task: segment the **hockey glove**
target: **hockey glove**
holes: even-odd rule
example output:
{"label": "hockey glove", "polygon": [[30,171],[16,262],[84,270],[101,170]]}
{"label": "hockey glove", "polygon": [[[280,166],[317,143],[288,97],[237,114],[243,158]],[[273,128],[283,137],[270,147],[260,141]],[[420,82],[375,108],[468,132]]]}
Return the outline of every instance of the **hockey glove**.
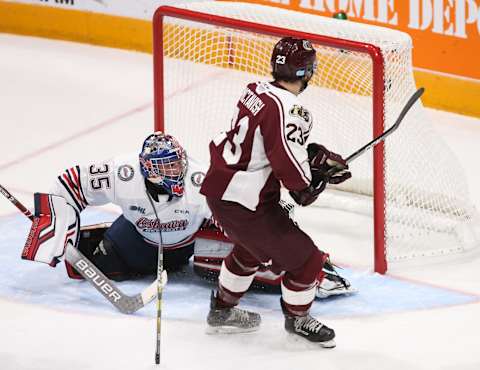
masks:
{"label": "hockey glove", "polygon": [[[321,182],[332,184],[339,184],[345,181],[351,177],[351,172],[348,171],[348,165],[340,155],[330,151],[320,144],[312,143],[307,146],[308,157],[312,175],[312,185],[314,188],[318,187]],[[333,173],[328,173],[331,169]]]}
{"label": "hockey glove", "polygon": [[316,187],[310,186],[300,191],[290,191],[289,193],[293,200],[298,204],[302,206],[307,206],[314,202],[318,197],[320,193],[324,190],[326,186],[326,182],[321,181]]}
{"label": "hockey glove", "polygon": [[[328,150],[323,146],[315,143],[311,143],[307,147],[308,156],[312,177],[310,186],[300,191],[290,191],[291,196],[297,204],[304,206],[310,205],[312,203],[316,200],[321,192],[323,192],[327,184],[339,184],[345,181],[351,177],[351,172],[348,171],[348,166],[344,159],[339,155]],[[329,173],[330,169],[333,172]]]}

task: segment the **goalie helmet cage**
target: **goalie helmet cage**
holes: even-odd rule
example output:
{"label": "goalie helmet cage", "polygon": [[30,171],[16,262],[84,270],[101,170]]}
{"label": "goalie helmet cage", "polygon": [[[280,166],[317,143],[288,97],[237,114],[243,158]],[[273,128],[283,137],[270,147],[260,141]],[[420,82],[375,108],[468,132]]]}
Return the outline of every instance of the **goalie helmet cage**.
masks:
{"label": "goalie helmet cage", "polygon": [[[208,144],[219,132],[226,129],[233,115],[233,109],[247,83],[260,80],[270,80],[270,58],[273,47],[279,38],[287,36],[305,38],[311,41],[317,52],[318,69],[301,100],[313,115],[314,123],[309,142],[318,142],[336,152],[349,155],[392,125],[406,102],[415,90],[411,60],[411,39],[407,34],[395,30],[254,4],[226,2],[188,3],[177,7],[163,6],[156,10],[153,21],[154,91],[155,129],[165,131],[177,138],[193,158],[209,163]],[[479,241],[477,212],[469,200],[465,176],[458,161],[428,123],[421,102],[417,102],[405,118],[399,130],[369,153],[351,163],[353,178],[318,199],[317,204],[373,215],[374,270],[385,274],[388,265],[401,261],[411,261],[473,250]]]}

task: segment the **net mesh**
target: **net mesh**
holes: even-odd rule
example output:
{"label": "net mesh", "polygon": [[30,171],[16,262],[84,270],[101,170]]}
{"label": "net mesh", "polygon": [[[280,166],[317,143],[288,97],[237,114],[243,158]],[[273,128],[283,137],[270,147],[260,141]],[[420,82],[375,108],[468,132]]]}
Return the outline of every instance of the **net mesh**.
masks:
{"label": "net mesh", "polygon": [[[478,245],[479,238],[477,213],[469,200],[467,187],[461,166],[450,150],[434,131],[420,102],[417,102],[394,134],[386,140],[385,149],[385,251],[388,262],[406,260],[421,256],[434,256],[471,249]],[[165,17],[163,27],[164,88],[165,130],[176,137],[193,157],[209,163],[208,143],[220,132],[228,129],[235,104],[247,83],[259,80],[270,80],[270,58],[272,49],[278,38],[251,31],[246,31]],[[314,44],[319,67],[308,88],[299,98],[313,114],[314,124],[309,141],[321,143],[331,150],[346,156],[352,153],[373,138],[372,119],[372,60],[367,54]],[[415,89],[411,60],[411,39],[407,34],[389,29],[252,4],[214,2],[183,5],[183,8],[205,13],[371,44],[380,47],[385,61],[385,126],[390,127]],[[371,152],[360,157],[351,164],[353,178],[337,188],[336,196],[346,198],[342,201],[333,201],[336,206],[342,205],[351,211],[371,214],[373,159]],[[320,197],[317,205],[327,206]],[[347,194],[360,194],[351,199]]]}

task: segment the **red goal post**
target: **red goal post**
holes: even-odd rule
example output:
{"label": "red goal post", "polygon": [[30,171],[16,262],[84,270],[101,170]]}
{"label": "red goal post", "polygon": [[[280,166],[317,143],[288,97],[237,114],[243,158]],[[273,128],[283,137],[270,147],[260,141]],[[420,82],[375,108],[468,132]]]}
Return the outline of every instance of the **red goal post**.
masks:
{"label": "red goal post", "polygon": [[[234,88],[234,78],[229,78],[220,86],[207,90],[207,81],[228,73],[236,76],[240,73],[265,79],[269,68],[269,53],[275,41],[286,36],[305,38],[311,41],[316,49],[319,60],[319,69],[329,70],[323,81],[312,83],[320,90],[336,91],[345,102],[334,108],[339,112],[352,102],[352,114],[338,118],[339,125],[350,124],[357,119],[356,112],[363,112],[365,123],[369,125],[368,138],[356,138],[361,144],[351,142],[341,153],[347,155],[384,131],[386,125],[392,125],[396,107],[404,104],[412,88],[400,76],[404,73],[402,68],[410,68],[410,50],[385,44],[380,39],[379,46],[367,41],[360,41],[365,33],[395,32],[378,27],[348,23],[305,14],[299,15],[295,12],[257,5],[216,2],[208,5],[159,6],[153,17],[154,99],[155,129],[168,132],[176,136],[191,153],[208,152],[208,140],[200,138],[207,131],[209,138],[228,127],[230,119],[224,114],[217,113],[222,107],[225,96],[232,97],[228,109],[233,109],[233,104],[241,93],[241,88]],[[399,201],[395,193],[408,200],[400,208],[401,215],[408,209],[413,192],[422,194],[419,209],[431,208],[428,190],[411,190],[409,186],[386,178],[386,167],[390,168],[392,173],[396,173],[396,148],[392,146],[392,156],[387,165],[385,144],[381,143],[373,149],[373,158],[367,169],[370,174],[362,180],[361,186],[371,187],[373,199],[374,271],[385,274],[387,267],[387,254],[392,253],[394,261],[418,255],[410,245],[407,251],[400,251],[398,259],[387,244],[387,239],[395,241],[411,234],[402,230],[417,220],[400,221],[402,236],[387,236],[387,190],[394,200],[389,199],[396,210]],[[327,22],[329,33],[302,32],[304,24],[312,24],[309,30],[316,29],[315,23]],[[332,36],[332,34],[346,35],[345,27],[358,33],[353,39]],[[283,27],[291,18],[299,19],[298,25],[291,27]],[[429,214],[419,216],[421,228],[429,229],[423,225]],[[203,112],[204,104],[217,107],[207,112]],[[395,229],[399,216],[395,215],[391,228]],[[325,105],[318,116],[314,111],[314,120],[319,116],[321,122]],[[176,63],[183,64],[176,72],[172,66]],[[342,61],[328,65],[334,57]],[[183,85],[178,81],[185,78],[187,82]],[[335,125],[338,112],[333,112]],[[339,28],[338,32],[331,32],[330,28]],[[388,52],[389,63],[387,67],[385,59]],[[368,96],[367,105],[364,104],[364,96]],[[203,90],[192,91],[201,85]],[[263,47],[262,55],[256,51]],[[314,99],[307,107],[316,104]],[[188,126],[183,132],[180,126]],[[218,70],[211,74],[212,67]],[[176,98],[183,94],[182,101]],[[428,252],[424,255],[437,254]]]}

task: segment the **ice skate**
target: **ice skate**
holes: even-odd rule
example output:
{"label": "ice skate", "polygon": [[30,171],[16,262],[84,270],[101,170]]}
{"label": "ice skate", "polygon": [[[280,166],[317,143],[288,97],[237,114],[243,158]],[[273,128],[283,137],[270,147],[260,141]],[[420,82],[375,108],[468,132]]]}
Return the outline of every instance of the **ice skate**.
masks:
{"label": "ice skate", "polygon": [[326,298],[332,296],[353,294],[358,292],[357,288],[352,287],[350,282],[339,274],[328,258],[323,267],[324,278],[321,281],[316,290],[316,297],[321,299]]}
{"label": "ice skate", "polygon": [[212,290],[211,297],[211,301],[210,310],[206,320],[208,325],[207,330],[207,334],[226,333],[239,333],[252,332],[258,330],[261,322],[261,318],[259,314],[234,307],[230,308],[221,308],[217,307],[216,296]]}
{"label": "ice skate", "polygon": [[358,292],[357,288],[352,287],[349,281],[341,276],[333,273],[325,272],[325,276],[317,287],[315,297],[323,299],[332,296],[353,294]]}
{"label": "ice skate", "polygon": [[334,340],[335,336],[334,330],[326,326],[311,316],[310,315],[302,316],[295,316],[288,313],[284,307],[283,301],[281,301],[282,309],[285,316],[285,327],[286,331],[292,334],[297,335],[311,342],[316,343],[325,348],[333,348],[337,345]]}

